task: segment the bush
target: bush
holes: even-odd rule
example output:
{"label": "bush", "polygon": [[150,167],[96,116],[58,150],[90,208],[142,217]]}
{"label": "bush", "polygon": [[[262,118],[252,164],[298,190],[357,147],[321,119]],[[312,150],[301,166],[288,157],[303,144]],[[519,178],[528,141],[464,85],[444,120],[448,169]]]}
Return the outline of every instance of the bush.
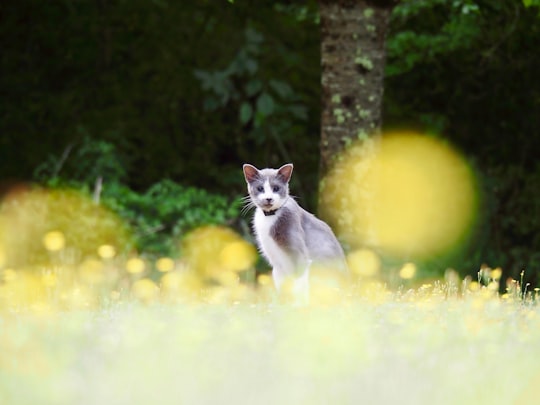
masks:
{"label": "bush", "polygon": [[79,144],[73,144],[66,148],[60,156],[51,156],[35,170],[34,177],[39,183],[54,189],[67,187],[80,191],[95,202],[103,205],[118,215],[128,227],[133,237],[135,247],[142,253],[157,255],[177,255],[179,248],[177,241],[187,232],[200,226],[209,224],[230,225],[239,215],[240,199],[210,193],[205,190],[189,186],[184,186],[167,179],[161,180],[142,192],[137,192],[123,184],[124,172],[117,155],[114,145],[105,141],[97,141],[86,135]]}
{"label": "bush", "polygon": [[185,233],[200,226],[208,224],[229,224],[239,215],[239,204],[219,195],[212,194],[204,190],[191,187],[185,187],[170,180],[163,180],[154,184],[145,193],[138,193],[119,183],[112,183],[103,187],[103,204],[111,209],[130,225],[134,236],[136,245],[141,252],[162,255],[175,255],[178,249],[177,242]]}

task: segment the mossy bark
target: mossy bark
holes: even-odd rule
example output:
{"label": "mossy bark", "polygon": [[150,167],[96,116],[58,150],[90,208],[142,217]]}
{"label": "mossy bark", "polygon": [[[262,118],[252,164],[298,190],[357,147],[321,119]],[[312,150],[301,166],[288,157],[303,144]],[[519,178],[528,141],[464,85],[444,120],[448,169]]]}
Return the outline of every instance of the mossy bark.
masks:
{"label": "mossy bark", "polygon": [[334,160],[345,146],[358,139],[363,140],[377,133],[381,125],[381,113],[385,57],[385,40],[390,12],[397,1],[339,0],[320,0],[321,29],[322,95],[321,138],[321,176],[325,175],[331,167]]}

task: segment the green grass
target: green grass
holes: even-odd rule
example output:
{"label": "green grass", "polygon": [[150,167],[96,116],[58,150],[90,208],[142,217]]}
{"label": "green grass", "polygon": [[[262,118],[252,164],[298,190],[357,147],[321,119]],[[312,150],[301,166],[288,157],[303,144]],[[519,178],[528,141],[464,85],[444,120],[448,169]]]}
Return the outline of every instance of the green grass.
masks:
{"label": "green grass", "polygon": [[0,312],[0,404],[292,404],[485,404],[534,403],[540,394],[540,312],[533,300],[503,299],[485,289],[449,297],[434,288],[427,287],[405,293],[379,293],[345,299],[329,304],[315,304],[303,307],[252,300],[213,304],[196,301],[177,303],[154,302],[148,305],[129,299],[102,308],[66,310],[24,310]]}

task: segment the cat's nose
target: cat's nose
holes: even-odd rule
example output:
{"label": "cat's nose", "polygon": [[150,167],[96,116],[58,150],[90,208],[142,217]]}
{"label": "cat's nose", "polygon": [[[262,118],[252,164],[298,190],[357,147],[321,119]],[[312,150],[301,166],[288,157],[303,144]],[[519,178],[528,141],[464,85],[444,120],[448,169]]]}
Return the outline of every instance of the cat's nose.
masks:
{"label": "cat's nose", "polygon": [[273,201],[273,199],[271,198],[266,198],[266,202],[269,204],[271,204]]}

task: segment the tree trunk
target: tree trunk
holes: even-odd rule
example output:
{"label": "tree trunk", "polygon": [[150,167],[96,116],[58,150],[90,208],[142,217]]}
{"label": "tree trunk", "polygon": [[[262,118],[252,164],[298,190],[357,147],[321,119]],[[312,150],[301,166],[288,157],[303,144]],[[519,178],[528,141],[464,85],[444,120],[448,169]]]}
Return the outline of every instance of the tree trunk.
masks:
{"label": "tree trunk", "polygon": [[341,0],[320,0],[321,31],[322,95],[321,138],[321,177],[325,175],[331,167],[333,160],[345,146],[356,140],[364,140],[377,133],[381,125],[381,113],[385,57],[385,39],[390,12],[397,1]]}

